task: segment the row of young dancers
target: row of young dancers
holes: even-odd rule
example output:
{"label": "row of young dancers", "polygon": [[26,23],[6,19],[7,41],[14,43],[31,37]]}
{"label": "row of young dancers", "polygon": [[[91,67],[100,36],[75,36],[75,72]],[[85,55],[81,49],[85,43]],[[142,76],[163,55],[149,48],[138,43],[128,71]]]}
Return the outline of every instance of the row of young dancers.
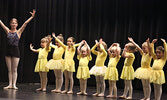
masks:
{"label": "row of young dancers", "polygon": [[[30,49],[35,52],[39,52],[38,60],[35,68],[35,72],[39,72],[41,83],[41,88],[36,90],[46,91],[47,77],[47,73],[49,69],[54,70],[56,78],[56,89],[52,90],[52,92],[63,93],[73,93],[72,88],[73,90],[73,72],[75,72],[75,63],[73,59],[75,52],[76,47],[78,46],[77,51],[77,59],[79,60],[79,64],[76,76],[80,83],[80,90],[77,94],[87,95],[86,91],[87,85],[87,79],[90,78],[90,75],[94,75],[96,79],[96,86],[97,90],[94,96],[104,96],[105,88],[105,80],[109,80],[109,94],[107,97],[117,98],[117,92],[116,81],[118,81],[118,72],[116,66],[120,59],[120,55],[121,49],[118,43],[114,43],[110,46],[108,50],[107,50],[107,46],[105,42],[101,39],[99,41],[95,40],[95,45],[91,49],[85,40],[83,40],[79,43],[75,45],[75,40],[72,36],[67,39],[67,45],[63,44],[64,40],[61,34],[56,37],[54,32],[52,35],[55,40],[55,46],[51,42],[51,36],[48,36],[42,39],[41,40],[41,49],[33,49],[32,43],[30,46]],[[166,53],[167,52],[166,47],[166,42],[163,38],[162,40],[164,44],[164,49],[161,45],[156,48],[156,54],[154,51],[154,44],[158,39],[154,39],[151,44],[148,38],[142,45],[142,49],[134,42],[132,38],[129,37],[128,39],[130,42],[126,44],[122,53],[122,57],[126,58],[124,64],[120,78],[124,80],[125,86],[123,95],[118,97],[128,99],[132,99],[132,91],[133,93],[132,81],[135,77],[142,80],[144,96],[143,100],[149,100],[151,91],[150,83],[153,82],[154,86],[155,100],[160,100],[162,92],[162,86],[165,82],[165,76],[163,70],[162,70],[165,64],[167,58]],[[141,63],[141,67],[134,72],[133,65],[135,58],[134,53],[138,50],[142,56]],[[95,65],[89,70],[88,64],[92,59],[91,52],[97,56],[96,59]],[[47,63],[47,55],[51,48],[50,47],[54,48],[53,58]],[[61,92],[61,88],[63,81],[63,71],[65,76],[65,90]],[[104,64],[107,57],[106,49],[108,52],[109,58],[110,59],[108,63],[108,69]],[[154,62],[151,69],[150,64],[153,57]],[[65,53],[64,60],[62,58],[64,51]],[[129,91],[129,95],[127,95]],[[68,89],[69,86],[69,91]]]}
{"label": "row of young dancers", "polygon": [[[41,84],[41,88],[36,90],[46,91],[47,77],[47,73],[49,69],[53,69],[55,73],[56,79],[56,89],[52,90],[52,92],[61,92],[61,89],[63,81],[63,71],[65,76],[65,90],[61,93],[73,93],[72,88],[73,90],[73,72],[75,72],[75,63],[73,59],[75,52],[75,47],[79,46],[77,50],[78,54],[77,58],[79,59],[79,65],[77,73],[77,77],[80,81],[80,86],[81,92],[76,94],[82,94],[87,95],[86,90],[87,79],[89,78],[91,74],[95,75],[96,79],[97,92],[92,95],[97,96],[104,96],[105,86],[104,78],[109,80],[109,95],[106,97],[117,97],[117,93],[116,82],[118,79],[118,73],[116,67],[119,61],[120,57],[120,47],[118,43],[113,43],[109,49],[107,50],[110,58],[107,69],[104,64],[107,56],[106,50],[107,46],[103,40],[95,41],[95,44],[91,50],[86,41],[83,40],[80,44],[75,44],[75,40],[72,36],[67,39],[67,45],[63,44],[64,40],[61,34],[56,37],[54,33],[52,34],[56,41],[56,45],[50,44],[51,40],[50,36],[41,39],[41,48],[36,50],[30,44],[30,49],[35,52],[39,52],[37,64],[36,63],[35,72],[39,72]],[[143,100],[150,100],[150,94],[151,90],[150,83],[153,82],[154,86],[155,100],[160,100],[162,92],[162,84],[165,83],[165,76],[163,70],[162,70],[165,64],[166,60],[166,43],[164,39],[160,39],[164,42],[164,48],[161,46],[156,47],[156,51],[154,54],[154,44],[158,39],[154,39],[150,44],[149,39],[142,44],[142,49],[134,42],[132,38],[128,38],[130,42],[126,44],[123,51],[122,56],[126,58],[125,60],[123,69],[121,75],[121,79],[124,79],[125,85],[124,92],[121,98],[132,99],[132,81],[135,77],[142,80],[144,96]],[[4,25],[0,19],[0,25],[4,30],[7,34],[7,50],[5,58],[8,69],[9,85],[3,89],[19,89],[16,87],[17,73],[17,69],[20,56],[18,45],[21,35],[28,23],[34,18],[36,12],[34,9],[33,12],[30,12],[32,16],[17,30],[18,23],[16,18],[13,18],[10,22],[11,29]],[[132,65],[135,58],[134,53],[136,51],[136,47],[140,53],[142,57],[141,62],[141,67],[134,72]],[[95,66],[94,65],[89,72],[88,62],[92,59],[90,51],[97,56]],[[55,49],[53,54],[53,58],[47,63],[47,57],[49,50],[50,52],[51,47]],[[154,61],[151,69],[150,65],[151,61],[152,57]],[[62,57],[65,51],[65,56],[63,61]],[[127,98],[126,96],[129,90],[129,95]],[[70,83],[70,87],[68,92],[69,81]]]}

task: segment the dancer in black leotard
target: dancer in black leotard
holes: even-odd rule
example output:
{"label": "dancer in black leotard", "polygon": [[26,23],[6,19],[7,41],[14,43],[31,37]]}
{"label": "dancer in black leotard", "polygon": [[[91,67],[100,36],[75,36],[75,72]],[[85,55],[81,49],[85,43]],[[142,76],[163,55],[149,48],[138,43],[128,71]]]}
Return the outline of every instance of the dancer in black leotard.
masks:
{"label": "dancer in black leotard", "polygon": [[36,11],[34,9],[33,12],[30,12],[32,16],[26,21],[25,20],[24,24],[21,26],[22,27],[17,30],[18,23],[16,18],[11,19],[10,24],[11,28],[10,30],[7,26],[6,27],[0,19],[0,25],[4,30],[7,34],[7,47],[6,54],[5,58],[8,69],[8,70],[9,85],[5,87],[3,88],[5,89],[19,89],[16,87],[17,75],[17,69],[20,58],[19,45],[19,40],[21,36],[22,33],[29,22],[34,18],[35,14]]}

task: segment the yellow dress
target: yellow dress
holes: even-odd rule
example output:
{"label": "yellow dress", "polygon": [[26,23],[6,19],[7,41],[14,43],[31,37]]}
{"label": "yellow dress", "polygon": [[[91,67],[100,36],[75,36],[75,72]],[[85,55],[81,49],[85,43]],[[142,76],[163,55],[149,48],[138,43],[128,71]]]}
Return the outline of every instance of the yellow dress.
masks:
{"label": "yellow dress", "polygon": [[146,54],[142,52],[141,54],[142,56],[141,63],[141,67],[136,70],[134,74],[135,77],[139,79],[150,79],[151,75],[151,72],[152,68],[150,66],[151,60],[152,58],[149,54],[149,53]]}
{"label": "yellow dress", "polygon": [[93,60],[92,59],[91,55],[89,56],[83,57],[80,55],[78,55],[77,58],[79,61],[79,67],[78,68],[76,77],[79,79],[86,79],[90,78],[89,68],[88,65],[89,61]]}
{"label": "yellow dress", "polygon": [[118,79],[118,71],[116,67],[121,57],[120,55],[118,59],[118,57],[114,57],[110,56],[110,57],[107,70],[105,75],[104,79],[107,80],[117,81]]}
{"label": "yellow dress", "polygon": [[61,70],[65,69],[63,68],[64,66],[64,61],[62,57],[64,53],[64,48],[56,46],[57,45],[50,44],[51,47],[54,48],[53,57],[53,59],[49,60],[49,61],[46,65],[46,67],[52,70],[56,69]]}
{"label": "yellow dress", "polygon": [[35,72],[48,72],[49,70],[46,66],[46,65],[48,61],[47,62],[48,51],[49,53],[51,48],[48,49],[50,50],[46,50],[46,48],[39,48],[38,51],[39,51],[38,58],[35,68]]}
{"label": "yellow dress", "polygon": [[62,43],[57,37],[56,40],[59,44],[60,42],[60,45],[64,48],[65,52],[64,62],[64,66],[62,71],[66,71],[64,70],[71,72],[75,72],[75,63],[73,59],[73,58],[75,54],[76,47],[79,46],[79,43],[74,45],[70,48]]}
{"label": "yellow dress", "polygon": [[157,59],[156,56],[154,52],[154,46],[155,45],[151,44],[151,54],[153,58],[154,61],[152,67],[151,78],[151,82],[155,83],[156,84],[164,84],[165,82],[165,77],[164,73],[163,68],[166,62],[167,58],[167,50],[166,43],[164,43],[164,55],[161,59]]}
{"label": "yellow dress", "polygon": [[95,44],[92,48],[91,50],[93,54],[97,55],[96,59],[95,66],[93,66],[90,70],[90,74],[93,75],[97,76],[100,75],[105,76],[105,75],[107,68],[108,67],[104,66],[105,61],[107,57],[107,53],[104,48],[102,44],[100,44],[100,49],[101,47],[102,52],[97,51],[94,49],[98,46]]}
{"label": "yellow dress", "polygon": [[130,53],[126,52],[127,55],[132,56],[130,58],[126,58],[124,62],[123,71],[122,69],[121,77],[119,78],[126,80],[133,80],[134,78],[134,72],[133,65],[132,67],[135,57],[133,53]]}

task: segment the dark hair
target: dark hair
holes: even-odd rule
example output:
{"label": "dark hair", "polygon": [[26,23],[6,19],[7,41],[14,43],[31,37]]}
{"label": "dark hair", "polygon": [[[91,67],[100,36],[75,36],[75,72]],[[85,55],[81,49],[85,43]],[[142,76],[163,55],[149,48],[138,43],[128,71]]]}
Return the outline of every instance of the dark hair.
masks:
{"label": "dark hair", "polygon": [[131,50],[134,52],[137,52],[138,51],[136,46],[134,44],[130,43],[129,48]]}
{"label": "dark hair", "polygon": [[74,37],[70,37],[67,39],[71,38],[73,42],[77,42],[76,41]]}
{"label": "dark hair", "polygon": [[164,52],[164,50],[163,46],[158,46],[155,48],[161,51]]}

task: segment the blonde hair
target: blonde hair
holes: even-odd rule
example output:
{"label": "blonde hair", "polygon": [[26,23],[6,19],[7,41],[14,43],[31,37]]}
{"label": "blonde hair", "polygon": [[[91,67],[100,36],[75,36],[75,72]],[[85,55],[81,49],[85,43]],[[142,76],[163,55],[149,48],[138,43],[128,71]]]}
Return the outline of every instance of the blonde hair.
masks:
{"label": "blonde hair", "polygon": [[14,22],[14,19],[17,23],[18,25],[18,20],[16,18],[12,18],[10,21],[11,24],[13,20]]}
{"label": "blonde hair", "polygon": [[88,50],[88,47],[85,45],[84,44],[81,48],[81,51],[84,49]]}
{"label": "blonde hair", "polygon": [[64,39],[62,34],[59,34],[57,37],[60,41],[64,42]]}
{"label": "blonde hair", "polygon": [[41,39],[41,42],[46,42],[47,44],[48,40],[48,39],[44,37],[44,38]]}
{"label": "blonde hair", "polygon": [[121,48],[119,44],[119,43],[116,44],[119,46],[114,46],[111,48],[111,52],[112,50],[115,51],[119,52],[120,55],[121,49]]}
{"label": "blonde hair", "polygon": [[145,41],[142,45],[142,47],[145,46],[149,47],[148,46],[147,41],[146,43]]}
{"label": "blonde hair", "polygon": [[103,40],[102,44],[105,50],[107,50],[107,45]]}

